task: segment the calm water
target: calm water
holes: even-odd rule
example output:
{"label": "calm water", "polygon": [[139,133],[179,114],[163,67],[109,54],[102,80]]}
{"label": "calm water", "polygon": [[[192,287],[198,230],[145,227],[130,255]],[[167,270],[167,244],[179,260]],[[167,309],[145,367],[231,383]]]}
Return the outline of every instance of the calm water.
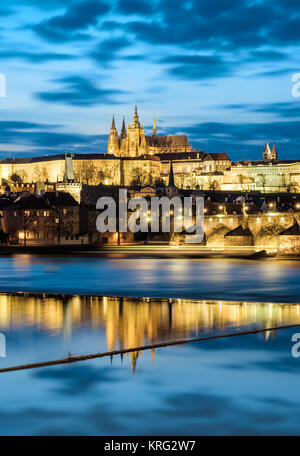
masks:
{"label": "calm water", "polygon": [[298,302],[300,295],[300,261],[282,261],[270,260],[266,261],[236,260],[224,259],[220,260],[140,259],[78,258],[37,258],[27,255],[22,255],[9,258],[0,258],[0,291],[39,291],[44,292],[90,294],[110,296],[167,297],[206,299],[224,299],[281,302]]}
{"label": "calm water", "polygon": [[[61,358],[70,354],[85,354],[158,342],[232,332],[255,327],[260,328],[300,323],[299,271],[297,262],[262,262],[163,260],[87,259],[43,259],[23,257],[0,259],[0,291],[11,291],[0,295],[0,331],[6,336],[7,358],[0,358],[0,367]],[[275,434],[300,434],[300,396],[299,392],[300,358],[291,357],[291,336],[300,328],[222,340],[195,343],[132,354],[124,357],[104,358],[75,364],[0,375],[0,435],[129,435],[184,434],[188,435]],[[174,299],[157,299],[150,296],[174,297]],[[27,293],[28,289],[45,293]],[[134,299],[125,296],[145,296]]]}

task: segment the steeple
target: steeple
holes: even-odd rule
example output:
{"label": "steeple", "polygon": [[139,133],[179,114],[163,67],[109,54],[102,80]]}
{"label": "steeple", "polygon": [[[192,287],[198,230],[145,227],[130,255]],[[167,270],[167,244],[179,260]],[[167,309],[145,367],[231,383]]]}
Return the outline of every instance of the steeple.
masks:
{"label": "steeple", "polygon": [[268,141],[266,141],[266,143],[263,153],[263,160],[266,161],[270,161],[272,159],[271,154],[271,149],[270,149]]}
{"label": "steeple", "polygon": [[118,133],[116,129],[114,116],[113,115],[112,124],[109,137],[107,153],[111,154],[118,155],[119,151],[119,144]]}
{"label": "steeple", "polygon": [[115,119],[113,115],[111,130],[116,130],[115,121]]}
{"label": "steeple", "polygon": [[125,119],[123,116],[123,120],[121,134],[120,136],[122,140],[123,139],[126,138],[127,134],[126,128],[125,125]]}
{"label": "steeple", "polygon": [[133,119],[132,128],[140,128],[139,117],[138,119],[137,105],[135,105],[135,109]]}
{"label": "steeple", "polygon": [[174,174],[172,161],[171,160],[170,164],[169,181],[169,185],[167,186],[171,187],[174,187],[175,185],[174,178]]}
{"label": "steeple", "polygon": [[152,137],[155,138],[157,137],[156,123],[156,119],[154,116],[153,129]]}
{"label": "steeple", "polygon": [[276,143],[273,144],[272,153],[272,160],[277,160],[277,150]]}

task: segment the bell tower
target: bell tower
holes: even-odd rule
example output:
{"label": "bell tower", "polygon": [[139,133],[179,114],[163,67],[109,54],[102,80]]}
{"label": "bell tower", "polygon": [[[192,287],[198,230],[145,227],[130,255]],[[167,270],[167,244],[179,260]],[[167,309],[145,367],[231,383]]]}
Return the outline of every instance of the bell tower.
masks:
{"label": "bell tower", "polygon": [[140,124],[138,115],[137,106],[135,105],[133,120],[132,124],[128,126],[128,132],[127,136],[128,140],[128,156],[133,157],[137,157],[141,155],[146,153],[146,141],[144,131],[144,126]]}

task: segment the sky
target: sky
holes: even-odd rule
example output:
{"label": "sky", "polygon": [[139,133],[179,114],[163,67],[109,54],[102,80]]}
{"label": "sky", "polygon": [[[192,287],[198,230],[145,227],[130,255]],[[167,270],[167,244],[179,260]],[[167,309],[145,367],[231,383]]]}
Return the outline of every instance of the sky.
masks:
{"label": "sky", "polygon": [[137,104],[141,123],[145,125],[146,134],[151,134],[154,115],[156,119],[158,135],[175,134],[186,134],[195,148],[210,152],[227,152],[232,160],[261,158],[265,141],[276,142],[280,159],[300,159],[300,98],[292,95],[292,76],[300,72],[300,15],[299,0],[113,0],[15,0],[0,7],[0,71],[6,79],[6,97],[0,98],[0,157],[21,157],[63,153],[105,153],[112,116],[115,115],[117,128],[120,132],[123,115],[127,124],[131,122],[135,103]]}

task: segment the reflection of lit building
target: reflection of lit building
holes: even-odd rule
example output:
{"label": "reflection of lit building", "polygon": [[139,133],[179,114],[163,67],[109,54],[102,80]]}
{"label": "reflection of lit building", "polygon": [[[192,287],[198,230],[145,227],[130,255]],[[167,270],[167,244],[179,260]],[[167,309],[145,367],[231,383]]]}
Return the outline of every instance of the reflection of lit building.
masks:
{"label": "reflection of lit building", "polygon": [[[82,296],[58,296],[35,294],[20,293],[16,294],[0,294],[0,330],[22,327],[36,327],[40,330],[49,331],[53,334],[59,334],[63,332],[65,336],[71,336],[72,332],[82,326],[88,326],[92,329],[105,328],[108,351],[119,348],[132,348],[162,341],[190,338],[206,332],[223,331],[232,328],[238,329],[251,325],[264,328],[271,327],[282,324],[290,324],[300,323],[299,305],[259,303],[239,303],[227,301],[219,301],[171,300],[121,298]],[[134,352],[129,355],[134,369],[140,353]]]}

